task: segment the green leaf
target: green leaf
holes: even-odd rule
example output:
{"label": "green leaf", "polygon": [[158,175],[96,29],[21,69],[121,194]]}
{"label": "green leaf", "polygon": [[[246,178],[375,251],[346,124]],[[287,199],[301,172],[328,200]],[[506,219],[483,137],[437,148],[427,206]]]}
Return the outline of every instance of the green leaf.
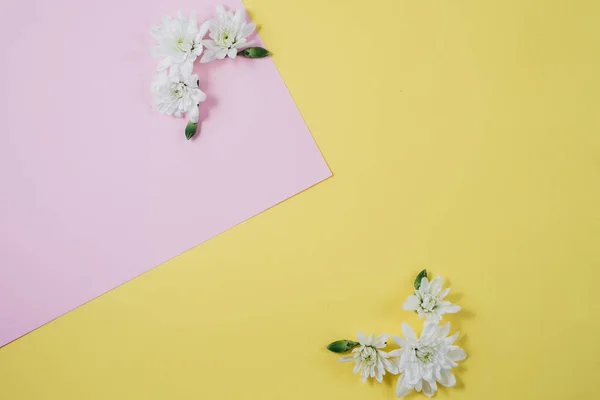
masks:
{"label": "green leaf", "polygon": [[360,343],[349,340],[338,340],[331,343],[327,346],[327,349],[333,352],[338,353],[342,353],[346,352],[359,345],[359,344]]}
{"label": "green leaf", "polygon": [[269,56],[270,54],[268,50],[264,48],[260,47],[250,47],[245,49],[238,52],[237,55],[249,58],[263,58]]}
{"label": "green leaf", "polygon": [[187,125],[185,129],[185,135],[187,140],[190,140],[196,133],[198,124],[190,121]]}
{"label": "green leaf", "polygon": [[427,270],[425,269],[423,269],[417,276],[414,282],[414,287],[417,291],[420,288],[421,282],[422,279],[427,277]]}

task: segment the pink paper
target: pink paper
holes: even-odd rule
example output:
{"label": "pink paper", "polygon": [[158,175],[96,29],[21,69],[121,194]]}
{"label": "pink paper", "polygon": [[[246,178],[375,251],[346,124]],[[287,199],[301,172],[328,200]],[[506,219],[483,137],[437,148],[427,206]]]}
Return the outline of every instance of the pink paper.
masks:
{"label": "pink paper", "polygon": [[[149,86],[158,61],[148,54],[153,41],[149,34],[150,25],[160,23],[164,14],[175,15],[178,8],[187,14],[196,8],[199,22],[214,15],[215,0],[116,0],[94,1],[68,0],[3,0],[0,4],[0,32],[4,39],[0,68],[0,346],[7,343],[260,212],[332,175],[271,59],[229,59],[196,66],[201,88],[210,99],[201,104],[201,133],[189,143],[184,137],[185,120],[164,116],[153,110]],[[243,5],[239,0],[225,0],[226,7],[237,8]]]}

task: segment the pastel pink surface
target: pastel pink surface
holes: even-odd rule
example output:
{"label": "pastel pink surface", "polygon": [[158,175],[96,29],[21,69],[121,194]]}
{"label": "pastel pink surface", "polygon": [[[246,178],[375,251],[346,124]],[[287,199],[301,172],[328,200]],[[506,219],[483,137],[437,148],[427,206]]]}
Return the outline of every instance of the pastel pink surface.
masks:
{"label": "pastel pink surface", "polygon": [[[148,55],[152,40],[148,33],[150,25],[161,22],[163,15],[196,9],[199,21],[214,16],[215,0],[115,0],[101,1],[61,0],[3,0],[0,4],[0,33],[5,37],[0,74],[0,346],[7,343],[103,293],[330,176],[330,172],[271,59],[227,59],[197,66],[202,88],[210,99],[201,105],[201,134],[188,143],[183,135],[185,120],[164,116],[152,109],[149,87],[157,61]],[[239,0],[221,2],[234,9],[243,6]]]}

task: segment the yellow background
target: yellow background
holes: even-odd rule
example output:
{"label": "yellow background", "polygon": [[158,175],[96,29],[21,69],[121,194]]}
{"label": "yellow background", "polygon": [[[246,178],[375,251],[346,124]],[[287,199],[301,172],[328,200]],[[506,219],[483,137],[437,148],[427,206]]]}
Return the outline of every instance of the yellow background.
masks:
{"label": "yellow background", "polygon": [[338,338],[353,338],[357,330],[398,333],[404,319],[420,330],[418,318],[400,307],[421,267],[448,278],[453,291],[451,298],[466,310],[449,318],[469,356],[458,370],[458,388],[440,390],[436,398],[470,400],[523,399],[595,399],[600,371],[600,179],[600,55],[599,2],[592,0],[372,0],[246,0],[288,86],[335,176],[51,323],[0,350],[0,399],[264,399],[394,399],[393,380],[365,385],[323,345]]}

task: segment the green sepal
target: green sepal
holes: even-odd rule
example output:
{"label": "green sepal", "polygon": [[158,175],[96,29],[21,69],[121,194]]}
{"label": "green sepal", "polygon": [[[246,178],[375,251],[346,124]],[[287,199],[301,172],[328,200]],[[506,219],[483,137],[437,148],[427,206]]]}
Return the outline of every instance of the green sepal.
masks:
{"label": "green sepal", "polygon": [[269,56],[270,54],[268,50],[264,48],[260,47],[249,47],[238,52],[237,55],[249,58],[263,58]]}
{"label": "green sepal", "polygon": [[414,282],[414,287],[417,291],[420,288],[421,282],[422,279],[427,277],[427,270],[425,269],[423,269],[417,276]]}
{"label": "green sepal", "polygon": [[327,349],[333,352],[338,353],[343,353],[349,351],[353,348],[359,345],[360,343],[349,340],[338,340],[331,343],[327,346]]}

